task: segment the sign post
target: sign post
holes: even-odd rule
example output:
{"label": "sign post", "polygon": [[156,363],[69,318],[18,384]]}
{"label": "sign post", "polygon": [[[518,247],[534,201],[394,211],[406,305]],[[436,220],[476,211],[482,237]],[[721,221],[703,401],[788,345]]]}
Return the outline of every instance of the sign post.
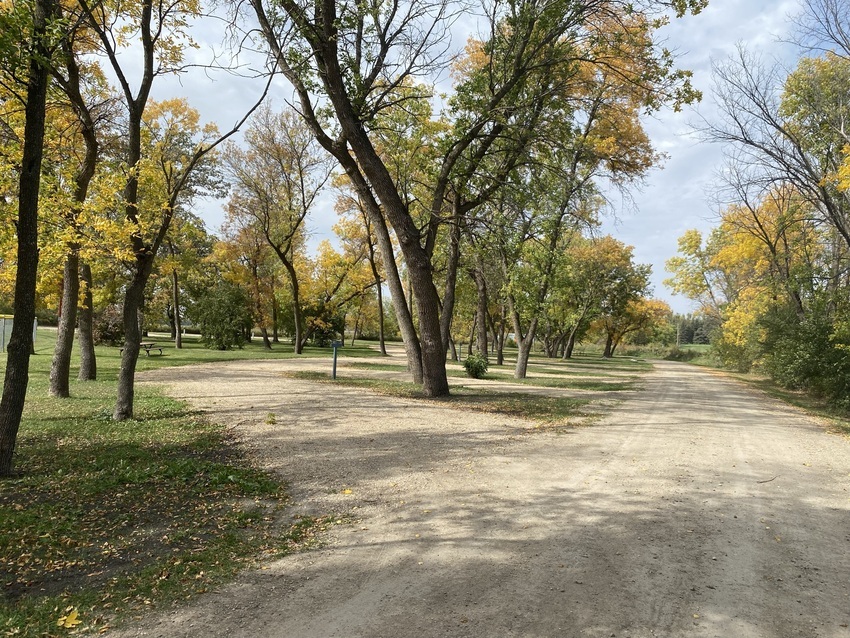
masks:
{"label": "sign post", "polygon": [[342,348],[344,342],[335,340],[331,344],[333,348],[333,364],[332,379],[336,380],[337,362],[338,348]]}

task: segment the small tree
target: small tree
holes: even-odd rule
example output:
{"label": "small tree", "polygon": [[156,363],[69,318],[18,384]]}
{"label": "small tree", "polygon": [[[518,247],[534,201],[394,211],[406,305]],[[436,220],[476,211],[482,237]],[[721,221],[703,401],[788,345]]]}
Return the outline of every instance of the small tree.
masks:
{"label": "small tree", "polygon": [[220,281],[213,287],[208,289],[197,298],[188,315],[200,330],[203,341],[209,349],[228,350],[235,346],[240,348],[245,341],[245,333],[252,328],[251,303],[249,296],[241,287],[227,281]]}

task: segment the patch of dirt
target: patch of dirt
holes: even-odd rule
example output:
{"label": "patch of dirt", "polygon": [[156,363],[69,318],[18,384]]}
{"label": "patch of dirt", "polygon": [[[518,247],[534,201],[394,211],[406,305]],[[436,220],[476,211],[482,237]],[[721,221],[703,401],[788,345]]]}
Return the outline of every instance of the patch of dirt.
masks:
{"label": "patch of dirt", "polygon": [[166,383],[171,391],[231,427],[248,452],[288,481],[295,514],[346,514],[351,522],[335,526],[326,548],[290,556],[243,574],[237,581],[182,608],[152,614],[120,636],[335,637],[428,638],[442,636],[593,637],[850,638],[850,445],[846,439],[828,434],[798,411],[753,393],[732,380],[682,364],[659,362],[627,400],[593,427],[527,434],[528,422],[492,414],[460,411],[441,404],[379,396],[359,390],[283,377],[283,371],[325,364],[303,361],[239,362],[160,370],[143,375],[145,382]]}

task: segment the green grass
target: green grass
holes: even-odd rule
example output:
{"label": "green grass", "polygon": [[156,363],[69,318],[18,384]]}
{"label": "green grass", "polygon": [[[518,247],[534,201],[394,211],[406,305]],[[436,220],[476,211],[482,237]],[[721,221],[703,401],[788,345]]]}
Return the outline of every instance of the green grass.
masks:
{"label": "green grass", "polygon": [[554,397],[528,393],[493,392],[483,388],[453,387],[451,396],[438,399],[426,399],[419,385],[409,382],[381,379],[340,377],[333,381],[327,373],[305,372],[292,373],[292,378],[339,384],[351,387],[365,388],[377,393],[397,397],[438,401],[460,409],[497,413],[530,420],[541,426],[559,426],[574,425],[585,419],[596,415],[585,410],[591,401],[567,397]]}
{"label": "green grass", "polygon": [[[137,385],[134,420],[118,423],[111,421],[118,361],[117,348],[98,348],[98,382],[72,382],[70,400],[47,397],[47,384],[54,334],[41,330],[32,361],[27,403],[17,443],[15,462],[18,477],[0,481],[0,636],[66,636],[70,629],[57,627],[57,620],[75,609],[81,622],[77,629],[102,630],[142,611],[207,590],[258,557],[280,555],[311,541],[330,519],[304,519],[282,525],[286,494],[279,478],[252,467],[229,441],[224,430],[152,388]],[[140,358],[140,369],[244,356],[263,356],[250,350],[232,353],[215,353],[190,344],[184,351]]]}
{"label": "green grass", "polygon": [[[557,388],[608,391],[633,390],[632,379],[642,372],[651,369],[652,365],[646,361],[626,359],[604,359],[600,357],[579,357],[562,362],[544,357],[531,357],[528,368],[528,374],[541,374],[566,377],[581,376],[578,380],[563,380],[534,376],[524,379],[514,379],[512,365],[495,366],[493,363],[483,378],[511,383]],[[402,372],[406,370],[406,363],[398,363],[363,361],[352,361],[345,364],[345,368],[377,371]],[[447,375],[456,378],[468,376],[460,362],[447,361]],[[600,378],[623,379],[619,382],[595,381],[587,377]],[[623,373],[630,373],[624,380]],[[593,370],[593,366],[601,368]]]}

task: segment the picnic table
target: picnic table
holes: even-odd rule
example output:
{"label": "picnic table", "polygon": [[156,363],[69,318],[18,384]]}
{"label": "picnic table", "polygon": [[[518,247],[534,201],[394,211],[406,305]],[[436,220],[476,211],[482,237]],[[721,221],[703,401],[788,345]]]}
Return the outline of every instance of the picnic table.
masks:
{"label": "picnic table", "polygon": [[144,350],[147,356],[150,356],[152,350],[158,350],[160,355],[162,354],[162,348],[155,343],[149,342],[142,342],[139,347]]}
{"label": "picnic table", "polygon": [[[151,351],[156,350],[162,355],[162,348],[155,343],[151,342],[142,342],[139,344],[141,350],[144,350],[147,356],[151,356]],[[120,350],[123,354],[123,346]]]}

